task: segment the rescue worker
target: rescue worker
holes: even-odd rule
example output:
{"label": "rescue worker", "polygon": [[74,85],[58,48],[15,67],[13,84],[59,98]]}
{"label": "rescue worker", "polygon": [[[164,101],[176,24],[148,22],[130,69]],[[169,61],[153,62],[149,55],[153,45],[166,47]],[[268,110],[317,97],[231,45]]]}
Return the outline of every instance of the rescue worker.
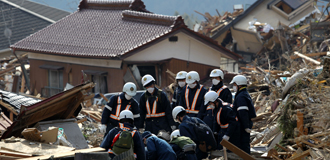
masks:
{"label": "rescue worker", "polygon": [[143,140],[146,147],[146,152],[147,160],[174,160],[176,159],[176,155],[171,146],[164,140],[152,135],[152,133],[148,131],[145,131],[142,135]]}
{"label": "rescue worker", "polygon": [[146,158],[144,146],[140,133],[137,130],[133,129],[134,125],[133,126],[134,119],[133,114],[132,112],[128,110],[125,110],[120,113],[119,118],[120,121],[119,126],[112,129],[110,131],[105,137],[100,146],[100,147],[104,148],[109,151],[108,152],[111,159],[113,159],[115,157],[115,153],[112,151],[113,141],[116,135],[122,130],[131,130],[133,139],[134,146],[133,149],[135,157],[138,160],[145,160]]}
{"label": "rescue worker", "polygon": [[240,141],[241,145],[241,149],[247,153],[250,154],[250,134],[253,123],[251,119],[256,117],[256,114],[252,99],[251,98],[247,90],[247,80],[245,76],[241,75],[238,75],[233,78],[233,80],[229,83],[234,85],[233,88],[236,93],[235,95],[233,111],[237,112],[238,119],[241,125],[241,137]]}
{"label": "rescue worker", "polygon": [[212,86],[209,90],[210,91],[215,91],[218,95],[218,97],[223,101],[232,104],[232,96],[231,92],[228,87],[223,84],[224,74],[220,69],[215,69],[211,71],[210,76],[213,85]]}
{"label": "rescue worker", "polygon": [[207,105],[217,110],[216,117],[216,123],[213,124],[216,125],[212,128],[218,133],[218,148],[220,151],[223,147],[219,144],[222,140],[223,139],[228,140],[233,144],[238,147],[240,147],[240,132],[236,132],[240,130],[240,124],[238,121],[236,114],[233,110],[232,107],[233,105],[229,103],[222,101],[219,97],[218,99],[218,94],[214,91],[210,91],[205,94],[205,105]]}
{"label": "rescue worker", "polygon": [[204,107],[204,96],[207,91],[199,82],[200,80],[199,74],[195,71],[190,71],[186,76],[186,83],[188,84],[186,87],[185,92],[183,97],[181,97],[180,104],[186,109],[187,113],[190,117],[196,117],[201,118],[202,116],[203,115],[199,114],[199,110]]}
{"label": "rescue worker", "polygon": [[171,140],[169,143],[176,154],[177,156],[177,160],[197,160],[196,153],[195,155],[196,145],[189,137],[181,136],[180,135],[180,131],[178,130],[176,130],[172,132],[170,138],[171,136]]}
{"label": "rescue worker", "polygon": [[140,118],[139,109],[139,107],[137,101],[132,97],[136,95],[136,85],[131,82],[127,82],[123,87],[122,93],[121,94],[112,96],[107,104],[104,109],[102,115],[100,131],[101,133],[105,133],[104,136],[106,136],[109,131],[113,128],[118,126],[119,120],[119,116],[120,112],[124,110],[128,110],[132,111],[134,119],[134,125],[138,127]]}
{"label": "rescue worker", "polygon": [[160,130],[164,130],[168,132],[172,132],[171,131],[176,129],[171,113],[171,108],[170,103],[165,93],[161,90],[155,87],[155,79],[150,75],[148,74],[142,77],[142,83],[145,88],[146,88],[146,92],[141,95],[140,100],[140,113],[141,117],[140,124],[140,128],[144,128],[144,121],[145,123],[145,130],[157,135]]}
{"label": "rescue worker", "polygon": [[[187,113],[186,109],[181,106],[178,106],[174,108],[172,112],[172,115],[175,121],[180,123],[179,128],[180,134],[181,136],[185,136],[191,138],[196,144],[196,155],[198,160],[200,160],[206,158],[208,155],[208,153],[202,152],[199,148],[198,146],[200,145],[198,139],[197,134],[195,133],[193,125],[191,125],[191,123],[195,123],[195,120],[191,117],[187,115]],[[203,121],[196,117],[196,119],[199,123],[204,124],[205,124]],[[204,106],[204,101],[203,104]],[[203,98],[204,100],[204,97]]]}
{"label": "rescue worker", "polygon": [[180,105],[179,103],[182,96],[184,95],[186,83],[186,78],[187,72],[185,71],[181,71],[177,73],[176,77],[176,81],[178,85],[175,91],[174,92],[172,100],[172,108],[176,107],[176,106]]}

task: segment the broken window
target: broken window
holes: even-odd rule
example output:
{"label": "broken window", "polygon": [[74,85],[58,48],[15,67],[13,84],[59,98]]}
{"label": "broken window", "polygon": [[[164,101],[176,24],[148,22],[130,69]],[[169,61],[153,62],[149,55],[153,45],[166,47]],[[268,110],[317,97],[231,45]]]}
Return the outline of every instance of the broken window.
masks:
{"label": "broken window", "polygon": [[93,92],[96,93],[108,93],[107,78],[107,76],[103,75],[91,75],[92,82],[94,82],[95,86],[93,89]]}
{"label": "broken window", "polygon": [[61,70],[55,70],[49,69],[48,72],[48,86],[45,87],[43,93],[48,97],[52,96],[62,91],[63,91],[63,71]]}
{"label": "broken window", "polygon": [[278,8],[283,11],[287,14],[290,14],[291,13],[298,8],[308,1],[309,0],[282,0],[276,4],[274,5]]}

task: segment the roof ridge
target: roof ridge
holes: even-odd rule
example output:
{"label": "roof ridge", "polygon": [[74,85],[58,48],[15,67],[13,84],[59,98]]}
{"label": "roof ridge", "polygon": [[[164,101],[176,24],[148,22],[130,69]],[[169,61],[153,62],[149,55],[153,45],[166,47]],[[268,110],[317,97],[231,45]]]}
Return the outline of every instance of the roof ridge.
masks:
{"label": "roof ridge", "polygon": [[141,22],[157,24],[165,25],[169,26],[173,25],[175,21],[179,16],[170,16],[158,14],[142,12],[139,11],[125,10],[123,12],[122,10],[123,20],[125,20],[136,21]]}
{"label": "roof ridge", "polygon": [[79,6],[78,5],[78,10],[90,8],[88,9],[129,9],[130,4],[134,2],[133,0],[115,0],[117,1],[111,0],[81,0]]}

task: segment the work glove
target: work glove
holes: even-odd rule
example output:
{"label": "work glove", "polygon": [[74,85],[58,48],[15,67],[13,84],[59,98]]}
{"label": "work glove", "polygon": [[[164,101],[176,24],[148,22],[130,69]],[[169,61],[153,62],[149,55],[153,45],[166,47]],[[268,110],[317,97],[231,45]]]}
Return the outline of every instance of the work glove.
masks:
{"label": "work glove", "polygon": [[251,129],[247,128],[244,130],[248,133],[251,133]]}
{"label": "work glove", "polygon": [[101,133],[104,134],[106,131],[107,126],[104,124],[102,124],[99,128]]}
{"label": "work glove", "polygon": [[223,140],[227,140],[228,141],[230,137],[226,135],[225,134],[222,138]]}
{"label": "work glove", "polygon": [[144,128],[140,128],[139,131],[140,133],[144,133]]}
{"label": "work glove", "polygon": [[174,125],[172,126],[171,127],[171,128],[173,132],[176,128],[176,126]]}
{"label": "work glove", "polygon": [[218,135],[218,133],[216,132],[214,132],[214,135]]}

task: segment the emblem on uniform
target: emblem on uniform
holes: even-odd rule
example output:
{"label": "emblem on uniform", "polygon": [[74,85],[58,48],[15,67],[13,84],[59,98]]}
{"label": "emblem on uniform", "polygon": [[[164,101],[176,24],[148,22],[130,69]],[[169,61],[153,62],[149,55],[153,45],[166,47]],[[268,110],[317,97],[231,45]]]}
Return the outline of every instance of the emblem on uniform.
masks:
{"label": "emblem on uniform", "polygon": [[188,79],[191,79],[191,76],[188,76]]}
{"label": "emblem on uniform", "polygon": [[134,88],[132,87],[131,86],[130,91],[134,91]]}
{"label": "emblem on uniform", "polygon": [[143,81],[147,81],[147,80],[146,76],[143,80]]}

